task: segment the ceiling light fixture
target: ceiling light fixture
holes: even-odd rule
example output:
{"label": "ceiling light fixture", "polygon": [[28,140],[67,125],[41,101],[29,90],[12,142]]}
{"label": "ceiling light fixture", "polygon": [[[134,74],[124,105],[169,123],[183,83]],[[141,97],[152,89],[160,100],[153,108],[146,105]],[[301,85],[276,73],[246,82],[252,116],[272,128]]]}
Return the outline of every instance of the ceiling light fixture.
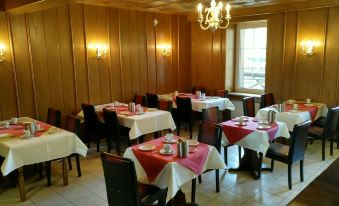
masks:
{"label": "ceiling light fixture", "polygon": [[231,7],[228,2],[225,7],[226,14],[224,18],[223,13],[223,3],[219,1],[218,6],[215,1],[216,0],[211,0],[210,6],[209,8],[205,8],[205,13],[206,13],[205,18],[202,13],[203,7],[201,3],[198,4],[198,22],[200,23],[200,27],[204,30],[210,29],[214,31],[219,28],[222,29],[226,29],[228,26],[231,18],[230,11]]}

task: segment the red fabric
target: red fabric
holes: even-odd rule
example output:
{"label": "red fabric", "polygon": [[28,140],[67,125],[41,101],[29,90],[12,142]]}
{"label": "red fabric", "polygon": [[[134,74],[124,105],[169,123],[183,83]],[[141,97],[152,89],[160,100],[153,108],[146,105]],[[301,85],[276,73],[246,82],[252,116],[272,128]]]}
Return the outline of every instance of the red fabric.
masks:
{"label": "red fabric", "polygon": [[[0,129],[0,134],[8,134],[12,135],[16,137],[20,137],[20,136],[24,135],[24,125],[21,123],[20,123],[16,125],[10,125],[10,128],[6,129]],[[40,125],[40,126],[43,131],[38,132],[37,130],[35,133],[35,137],[39,137],[43,134],[50,128],[53,126],[48,124],[47,124],[43,122],[37,121],[36,123]]]}
{"label": "red fabric", "polygon": [[[308,111],[310,114],[312,121],[314,121],[317,114],[318,108],[318,106],[306,106],[303,104],[298,104],[298,110],[301,111]],[[285,104],[285,111],[290,111],[293,107],[293,105],[291,104]]]}
{"label": "red fabric", "polygon": [[[132,151],[145,171],[149,181],[150,182],[154,181],[158,175],[162,170],[167,163],[172,162],[177,162],[182,165],[188,168],[198,175],[202,173],[202,168],[207,158],[209,149],[208,150],[208,145],[200,143],[197,147],[197,151],[193,153],[190,153],[189,157],[185,158],[179,158],[176,153],[177,149],[177,145],[172,143],[173,150],[176,152],[172,155],[161,155],[158,151],[163,148],[164,142],[163,144],[164,137],[156,139],[143,144],[152,144],[156,146],[156,149],[149,151],[142,151],[137,148],[141,145],[136,145],[132,147]],[[174,139],[179,139],[176,135]]]}
{"label": "red fabric", "polygon": [[[117,113],[118,114],[122,114],[123,112],[123,115],[131,116],[136,115],[136,112],[132,112],[128,111],[128,107],[126,106],[116,106],[109,105],[105,106],[105,109],[113,111],[116,111]],[[103,119],[103,110],[102,110],[100,111],[99,112],[100,115]],[[144,110],[145,112],[145,109]]]}
{"label": "red fabric", "polygon": [[[195,94],[187,93],[179,93],[178,96],[181,97],[188,97],[192,99],[196,99],[196,95]],[[174,94],[172,98],[174,103],[176,104],[176,99],[177,95],[176,97]]]}
{"label": "red fabric", "polygon": [[267,132],[270,140],[273,140],[275,135],[279,128],[279,126],[275,123],[271,123],[271,128],[263,130],[257,130],[258,124],[259,123],[251,121],[255,118],[249,118],[249,121],[248,121],[246,126],[238,126],[234,124],[237,123],[231,120],[227,121],[220,124],[222,127],[224,133],[228,140],[230,144],[233,144],[237,142],[245,137],[255,131],[262,131]]}

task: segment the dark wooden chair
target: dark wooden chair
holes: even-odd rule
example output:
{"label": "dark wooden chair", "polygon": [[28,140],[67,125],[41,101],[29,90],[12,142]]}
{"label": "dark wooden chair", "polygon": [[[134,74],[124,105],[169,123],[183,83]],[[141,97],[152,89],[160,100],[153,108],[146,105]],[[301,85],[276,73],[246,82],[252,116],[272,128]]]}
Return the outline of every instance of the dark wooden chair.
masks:
{"label": "dark wooden chair", "polygon": [[192,94],[195,94],[196,91],[201,91],[202,93],[206,93],[206,91],[205,87],[199,86],[193,86],[192,90]]}
{"label": "dark wooden chair", "polygon": [[136,104],[139,104],[144,107],[147,107],[148,105],[147,97],[142,95],[135,95],[134,98],[133,102]]}
{"label": "dark wooden chair", "polygon": [[192,138],[192,130],[194,118],[194,114],[192,110],[192,106],[191,99],[187,97],[178,97],[180,96],[176,97],[177,111],[176,119],[177,123],[177,135],[180,136],[180,130],[181,122],[187,122],[189,127],[190,137],[191,140]]}
{"label": "dark wooden chair", "polygon": [[158,104],[157,108],[160,110],[172,112],[172,101],[170,100],[158,100]]}
{"label": "dark wooden chair", "polygon": [[146,105],[150,108],[157,108],[158,104],[158,95],[154,93],[146,93],[147,100],[147,104],[149,105]]}
{"label": "dark wooden chair", "polygon": [[152,205],[156,201],[158,201],[158,205],[165,206],[166,200],[167,189],[160,189],[156,187],[142,184],[137,182],[137,178],[134,164],[132,160],[124,158],[107,153],[101,153],[101,159],[104,173],[107,195],[108,205],[113,206],[143,206]]}
{"label": "dark wooden chair", "polygon": [[119,156],[121,155],[121,144],[120,144],[122,140],[127,140],[128,144],[128,146],[131,146],[131,142],[128,136],[128,134],[123,135],[122,136],[123,132],[121,132],[122,128],[119,123],[117,115],[115,111],[111,111],[106,109],[103,109],[103,112],[107,136],[108,138],[107,137],[108,143],[107,141],[108,147],[107,151],[110,152],[110,151],[112,147],[112,142],[113,140],[116,144],[116,151]]}
{"label": "dark wooden chair", "polygon": [[264,108],[275,104],[274,103],[273,93],[264,93],[266,94],[262,94],[261,97],[260,108]]}
{"label": "dark wooden chair", "polygon": [[[208,122],[204,121],[206,122],[202,122],[199,128],[198,137],[198,141],[215,147],[220,154],[221,148],[221,128],[219,125],[212,122]],[[219,174],[219,170],[217,169],[215,170],[216,188],[216,192],[220,192]],[[196,179],[196,178],[192,180],[192,196],[191,198],[192,202],[196,202],[195,201]],[[201,175],[199,175],[199,182],[201,182]],[[213,170],[208,170],[203,173],[205,173]]]}
{"label": "dark wooden chair", "polygon": [[[68,116],[67,114],[66,125],[66,130],[71,131],[69,132],[75,133],[79,137],[80,131],[81,120],[77,117],[74,115],[69,114]],[[72,154],[68,157],[68,161],[69,169],[72,170],[71,156],[72,157],[74,156],[76,160],[76,164],[77,168],[78,177],[80,177],[82,176],[80,164],[80,155],[78,154]]]}
{"label": "dark wooden chair", "polygon": [[303,164],[305,152],[307,145],[307,137],[309,128],[311,123],[310,121],[306,121],[306,122],[295,125],[293,131],[290,141],[290,145],[289,146],[274,142],[270,144],[270,146],[266,154],[266,157],[271,159],[271,167],[270,169],[273,173],[274,165],[274,160],[279,161],[288,164],[288,183],[289,189],[292,189],[292,179],[291,174],[292,164],[300,160],[300,178],[303,182]]}
{"label": "dark wooden chair", "polygon": [[215,96],[222,97],[223,98],[227,98],[228,97],[229,91],[227,90],[222,90],[219,89],[215,90]]}
{"label": "dark wooden chair", "polygon": [[56,127],[61,127],[61,111],[58,110],[53,108],[48,108],[47,121],[47,123]]}
{"label": "dark wooden chair", "polygon": [[325,158],[325,150],[326,140],[330,140],[330,154],[332,157],[333,153],[333,143],[334,141],[338,141],[337,136],[337,131],[339,115],[339,107],[335,107],[335,108],[330,109],[325,120],[324,126],[322,127],[314,126],[312,125],[309,130],[308,134],[311,140],[312,141],[316,139],[318,139],[322,141],[322,159],[324,162]]}
{"label": "dark wooden chair", "polygon": [[255,117],[255,102],[254,97],[247,97],[243,98],[243,106],[244,116],[253,117]]}
{"label": "dark wooden chair", "polygon": [[85,129],[86,141],[89,148],[91,140],[95,140],[97,144],[97,152],[99,152],[100,143],[100,139],[107,138],[106,135],[105,125],[99,121],[93,105],[82,103],[82,107],[84,115],[85,121]]}

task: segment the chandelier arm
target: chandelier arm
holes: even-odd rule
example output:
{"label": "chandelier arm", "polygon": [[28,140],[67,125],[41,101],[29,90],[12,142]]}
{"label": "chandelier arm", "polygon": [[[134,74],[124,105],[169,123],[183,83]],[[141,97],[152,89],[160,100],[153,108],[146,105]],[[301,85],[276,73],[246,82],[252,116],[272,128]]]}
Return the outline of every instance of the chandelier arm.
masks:
{"label": "chandelier arm", "polygon": [[205,23],[206,26],[204,26],[204,23],[200,22],[200,25],[201,29],[205,30],[209,29],[209,24],[207,24]]}
{"label": "chandelier arm", "polygon": [[229,25],[229,20],[227,20],[227,24],[224,26],[219,25],[219,28],[224,29],[226,29]]}

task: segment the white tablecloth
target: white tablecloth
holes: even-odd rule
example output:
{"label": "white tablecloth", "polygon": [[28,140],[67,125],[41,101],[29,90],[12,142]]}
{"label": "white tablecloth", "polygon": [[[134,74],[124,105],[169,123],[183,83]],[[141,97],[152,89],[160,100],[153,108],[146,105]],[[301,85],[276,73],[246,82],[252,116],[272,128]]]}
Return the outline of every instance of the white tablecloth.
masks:
{"label": "white tablecloth", "polygon": [[[167,195],[167,201],[173,198],[182,185],[191,180],[197,177],[197,175],[189,169],[182,165],[176,162],[171,162],[164,166],[162,170],[153,182],[149,182],[146,174],[143,168],[134,154],[131,147],[130,147],[125,150],[124,157],[127,158],[132,159],[135,165],[138,181],[144,184],[148,184],[156,186],[162,189],[168,188]],[[202,171],[209,169],[218,169],[227,168],[222,158],[218,152],[215,147],[209,146],[209,153],[207,157],[206,161],[203,167]]]}
{"label": "white tablecloth", "polygon": [[[266,153],[269,147],[269,137],[266,131],[264,130],[256,130],[251,133],[235,143],[234,144],[234,145],[238,145],[245,148],[260,152],[265,156]],[[274,138],[281,137],[289,138],[290,136],[289,132],[284,122],[275,122],[278,124],[279,128],[276,133],[274,137]],[[229,144],[229,143],[223,131],[222,138],[222,145],[225,146]]]}
{"label": "white tablecloth", "polygon": [[[1,171],[4,176],[7,175],[14,170],[23,166],[47,161],[64,157],[66,157],[74,153],[80,154],[85,157],[88,149],[84,143],[73,133],[55,127],[51,127],[48,131],[39,137],[25,138],[19,138],[13,137],[5,139],[0,139],[0,156],[6,158],[1,166]],[[30,118],[20,118],[19,121],[32,122],[35,121]]]}
{"label": "white tablecloth", "polygon": [[[129,135],[130,139],[136,139],[142,135],[151,133],[167,129],[175,130],[176,128],[174,121],[170,112],[156,109],[152,109],[152,111],[147,111],[141,115],[127,116],[118,114],[118,118],[120,125],[130,128]],[[101,122],[104,122],[99,112],[106,106],[110,105],[112,104],[106,104],[100,105],[95,106],[95,110],[97,111],[98,117]],[[77,116],[84,120],[84,115],[82,110]]]}
{"label": "white tablecloth", "polygon": [[[202,100],[192,99],[192,109],[193,111],[202,112],[202,109],[206,109],[212,107],[218,106],[219,108],[219,110],[224,110],[226,109],[234,111],[235,110],[235,106],[233,104],[228,98],[214,97],[206,97],[207,99],[203,101]],[[172,107],[175,108],[177,108],[177,106],[173,100],[173,93],[168,94],[158,95],[159,100],[169,100],[173,101]]]}
{"label": "white tablecloth", "polygon": [[[276,108],[272,107],[268,107],[258,110],[258,111],[256,115],[256,118],[265,119],[267,119],[267,115],[270,110],[276,111],[275,119],[276,121],[285,122],[289,131],[293,131],[294,125],[307,121],[312,119],[311,118],[310,114],[308,111],[290,112],[292,111],[286,112],[277,112]],[[326,105],[327,104],[317,103],[311,103],[318,106],[318,108],[316,116],[315,115],[315,120],[319,118],[320,117],[326,117],[327,115],[328,109]]]}

